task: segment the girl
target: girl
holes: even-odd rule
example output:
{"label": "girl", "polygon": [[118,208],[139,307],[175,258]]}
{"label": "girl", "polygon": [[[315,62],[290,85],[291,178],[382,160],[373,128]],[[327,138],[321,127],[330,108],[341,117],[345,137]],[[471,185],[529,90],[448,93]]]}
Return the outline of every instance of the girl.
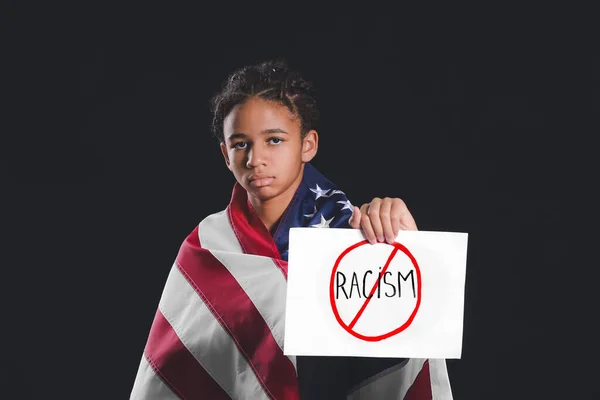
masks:
{"label": "girl", "polygon": [[345,194],[310,164],[318,149],[318,111],[310,83],[282,61],[268,61],[236,70],[228,79],[221,92],[213,98],[213,132],[218,140],[225,163],[236,179],[229,205],[221,212],[206,217],[184,241],[167,280],[131,394],[131,399],[287,399],[406,398],[416,399],[451,398],[445,365],[428,360],[337,357],[286,357],[282,350],[283,339],[289,229],[293,227],[329,227],[361,229],[370,242],[385,241],[392,243],[401,229],[417,229],[414,220],[400,199],[376,199],[360,208],[352,206]]}

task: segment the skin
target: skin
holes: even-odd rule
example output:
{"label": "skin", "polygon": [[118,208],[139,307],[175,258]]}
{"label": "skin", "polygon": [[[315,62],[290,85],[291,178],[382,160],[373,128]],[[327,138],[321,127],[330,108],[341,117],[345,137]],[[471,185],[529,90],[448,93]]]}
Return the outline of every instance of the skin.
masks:
{"label": "skin", "polygon": [[[247,191],[249,200],[264,225],[271,231],[287,207],[302,179],[304,164],[311,161],[318,152],[318,133],[313,129],[301,138],[300,121],[284,106],[258,98],[252,98],[247,101],[234,107],[224,120],[224,141],[219,144],[227,167],[234,175],[238,183]],[[404,202],[400,198],[376,198],[360,207],[354,207],[354,213],[349,222],[352,228],[362,230],[364,236],[371,243],[383,242],[392,243],[400,230],[417,230],[416,224]]]}
{"label": "skin", "polygon": [[287,207],[302,179],[304,164],[315,157],[318,147],[318,133],[312,129],[302,141],[299,120],[284,106],[257,98],[252,98],[244,103],[234,107],[224,120],[224,141],[220,145],[227,167],[231,170],[237,181],[248,193],[249,200],[263,223],[270,231]]}
{"label": "skin", "polygon": [[398,198],[385,198],[381,199],[376,197],[369,203],[364,204],[359,208],[355,206],[353,215],[349,221],[350,226],[355,229],[361,229],[366,239],[373,244],[380,242],[393,243],[400,230],[409,230],[414,231],[418,230],[416,223],[404,202]]}

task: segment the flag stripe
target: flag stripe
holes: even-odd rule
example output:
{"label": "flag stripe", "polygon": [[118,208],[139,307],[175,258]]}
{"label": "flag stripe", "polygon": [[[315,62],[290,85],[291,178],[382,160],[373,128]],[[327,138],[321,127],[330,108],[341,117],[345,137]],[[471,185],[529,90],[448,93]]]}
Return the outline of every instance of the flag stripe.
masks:
{"label": "flag stripe", "polygon": [[[285,309],[287,286],[287,282],[280,269],[271,258],[251,255],[235,254],[218,251],[210,251],[220,263],[224,265],[248,296],[270,329],[277,344],[283,350],[285,326]],[[291,362],[296,362],[294,357]]]}
{"label": "flag stripe", "polygon": [[226,210],[221,211],[221,212],[213,214],[205,218],[199,225],[198,233],[200,242],[205,249],[225,251],[236,253],[243,253],[242,248],[231,226]]}
{"label": "flag stripe", "polygon": [[151,366],[164,382],[182,399],[230,399],[221,388],[207,373],[186,348],[160,310],[157,310],[145,351],[146,358]]}
{"label": "flag stripe", "polygon": [[241,187],[233,192],[234,199],[227,208],[229,219],[233,230],[244,252],[248,254],[256,254],[281,259],[278,249],[270,233],[265,226],[247,200],[247,194]]}
{"label": "flag stripe", "polygon": [[424,363],[424,359],[409,359],[405,364],[391,367],[368,379],[366,384],[364,384],[359,388],[348,396],[348,400],[379,399],[404,399],[406,395],[422,367]]}
{"label": "flag stripe", "polygon": [[429,365],[431,385],[432,397],[433,400],[452,400],[453,398],[445,359],[429,359]]}
{"label": "flag stripe", "polygon": [[230,335],[255,372],[258,379],[269,396],[273,398],[298,399],[298,384],[295,369],[290,359],[286,357],[274,338],[268,326],[248,296],[236,280],[222,264],[208,251],[200,248],[199,237],[196,231],[194,235],[189,235],[176,258],[181,271],[185,275],[189,282],[193,282],[194,288],[224,328]]}
{"label": "flag stripe", "polygon": [[154,371],[148,362],[144,353],[142,357],[131,393],[130,398],[132,400],[178,400],[181,398],[176,395],[170,389]]}
{"label": "flag stripe", "polygon": [[161,311],[186,348],[203,368],[231,398],[241,398],[248,396],[258,399],[268,399],[246,359],[240,352],[231,337],[224,329],[177,266],[175,266],[168,277],[167,284],[159,305]]}
{"label": "flag stripe", "polygon": [[[238,254],[245,253],[241,243],[245,243],[245,248],[251,248],[254,246],[247,240],[242,242],[237,235],[241,235],[241,231],[246,230],[242,227],[247,224],[243,222],[245,217],[241,217],[238,215],[230,217],[229,212],[236,214],[243,212],[238,206],[231,209],[225,210],[211,215],[204,219],[199,225],[198,230],[199,240],[204,249],[230,252]],[[269,253],[273,261],[282,274],[287,281],[287,262],[280,259],[279,254],[275,254],[276,250],[276,245],[267,244],[271,239],[263,237],[262,242],[269,249]]]}
{"label": "flag stripe", "polygon": [[432,398],[431,385],[429,369],[429,361],[426,359],[423,365],[415,379],[412,385],[406,394],[403,400],[431,400]]}

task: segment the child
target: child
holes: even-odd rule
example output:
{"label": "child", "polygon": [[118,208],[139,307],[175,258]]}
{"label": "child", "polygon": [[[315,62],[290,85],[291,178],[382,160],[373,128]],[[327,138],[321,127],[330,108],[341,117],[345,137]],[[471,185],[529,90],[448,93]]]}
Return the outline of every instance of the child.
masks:
{"label": "child", "polygon": [[444,361],[341,357],[286,357],[282,350],[283,341],[289,229],[293,227],[315,227],[362,228],[364,235],[373,243],[385,240],[391,244],[401,229],[416,229],[416,225],[401,199],[376,199],[360,208],[352,206],[345,194],[310,164],[318,149],[318,110],[308,81],[281,61],[270,61],[240,69],[231,75],[223,89],[213,100],[213,133],[217,137],[226,164],[236,178],[230,203],[226,209],[205,218],[183,242],[167,280],[142,358],[131,395],[131,399],[288,399],[405,398],[415,399],[452,398]]}

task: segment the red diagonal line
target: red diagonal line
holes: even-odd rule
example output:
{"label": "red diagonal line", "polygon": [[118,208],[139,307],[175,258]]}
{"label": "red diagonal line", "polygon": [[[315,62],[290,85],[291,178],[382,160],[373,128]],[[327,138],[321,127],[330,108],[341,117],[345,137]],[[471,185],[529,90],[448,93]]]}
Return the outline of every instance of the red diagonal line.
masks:
{"label": "red diagonal line", "polygon": [[[374,294],[378,286],[380,279],[377,279],[366,300],[349,326],[350,330],[355,325],[367,306]],[[380,277],[384,275],[391,261],[398,250],[398,247],[394,246],[394,249],[387,260],[385,265],[381,272]]]}

